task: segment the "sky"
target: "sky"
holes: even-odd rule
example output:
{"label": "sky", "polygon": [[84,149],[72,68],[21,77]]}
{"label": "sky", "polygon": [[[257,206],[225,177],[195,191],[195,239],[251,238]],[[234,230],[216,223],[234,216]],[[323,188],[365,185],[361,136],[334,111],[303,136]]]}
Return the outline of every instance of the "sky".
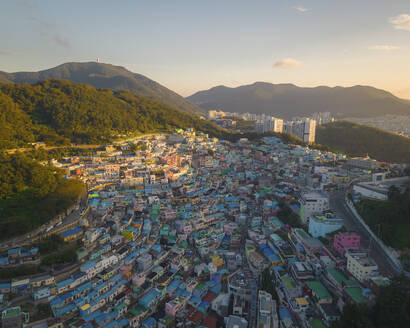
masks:
{"label": "sky", "polygon": [[36,71],[53,67],[65,62],[80,61],[95,61],[98,56],[101,62],[124,66],[131,71],[142,74],[185,96],[219,85],[234,87],[259,81],[275,83],[293,83],[299,86],[311,87],[320,85],[337,86],[368,85],[387,90],[400,97],[410,99],[410,0],[96,0],[0,0],[0,70],[8,72],[23,71]]}

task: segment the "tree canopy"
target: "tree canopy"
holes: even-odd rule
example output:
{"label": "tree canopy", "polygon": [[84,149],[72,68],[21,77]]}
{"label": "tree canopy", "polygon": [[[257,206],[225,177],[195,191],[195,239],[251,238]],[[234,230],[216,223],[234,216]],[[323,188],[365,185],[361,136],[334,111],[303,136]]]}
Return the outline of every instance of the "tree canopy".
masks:
{"label": "tree canopy", "polygon": [[377,296],[375,305],[371,307],[364,305],[347,304],[344,308],[341,320],[333,325],[333,328],[383,328],[388,327],[395,328],[408,327],[408,323],[410,322],[410,279],[405,277],[399,277],[392,280],[391,286],[382,287],[378,296]]}
{"label": "tree canopy", "polygon": [[392,247],[401,249],[406,248],[410,248],[410,186],[402,194],[397,188],[393,187],[389,189],[389,201],[384,201],[370,200],[364,199],[356,204],[357,210],[372,230],[388,245]]}
{"label": "tree canopy", "polygon": [[82,143],[86,144],[110,142],[117,135],[132,133],[169,132],[178,128],[193,128],[216,137],[222,137],[229,133],[225,130],[208,121],[173,108],[158,101],[126,91],[113,91],[109,89],[97,89],[88,85],[61,80],[47,80],[33,85],[27,84],[0,84],[0,105],[2,109],[0,116],[0,147],[6,148],[19,147],[30,142],[38,141],[50,144],[57,144]]}
{"label": "tree canopy", "polygon": [[72,206],[74,202],[78,200],[84,189],[83,183],[79,180],[65,179],[62,171],[47,163],[43,165],[36,161],[20,153],[9,155],[4,153],[0,153],[0,239],[10,238],[31,231]]}
{"label": "tree canopy", "polygon": [[394,163],[410,163],[410,139],[405,137],[375,128],[344,121],[339,121],[319,126],[316,131],[316,140],[319,144],[326,145],[332,149],[353,156],[364,156],[368,155],[376,160]]}

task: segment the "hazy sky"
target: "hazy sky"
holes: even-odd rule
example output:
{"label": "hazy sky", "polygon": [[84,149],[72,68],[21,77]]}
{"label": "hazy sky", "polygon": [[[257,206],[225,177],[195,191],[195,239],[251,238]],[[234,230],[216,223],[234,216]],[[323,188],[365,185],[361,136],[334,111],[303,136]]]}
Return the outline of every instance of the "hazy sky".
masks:
{"label": "hazy sky", "polygon": [[334,85],[348,86],[358,84],[369,85],[388,90],[399,96],[410,99],[410,0],[125,0],[13,0],[0,0],[0,69],[8,72],[46,69],[68,61],[93,61],[100,56],[102,62],[125,66],[129,70],[143,74],[185,96],[218,85],[236,86],[261,81],[276,83],[293,83],[301,86]]}

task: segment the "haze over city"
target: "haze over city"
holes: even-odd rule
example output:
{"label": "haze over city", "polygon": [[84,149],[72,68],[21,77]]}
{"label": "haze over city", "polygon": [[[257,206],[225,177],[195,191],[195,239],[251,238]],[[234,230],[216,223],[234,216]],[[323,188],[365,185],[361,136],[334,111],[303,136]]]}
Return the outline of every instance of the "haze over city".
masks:
{"label": "haze over city", "polygon": [[102,62],[124,66],[129,70],[149,76],[184,96],[218,85],[234,87],[259,81],[278,83],[293,83],[299,86],[316,86],[320,85],[337,86],[368,85],[387,90],[400,97],[410,99],[410,2],[406,0],[385,1],[381,0],[344,1],[320,0],[243,1],[239,0],[217,1],[213,0],[205,1],[99,1],[19,1],[3,0],[1,6],[2,16],[0,27],[5,32],[0,37],[0,69],[7,72],[41,70],[67,62],[96,60],[99,56]]}

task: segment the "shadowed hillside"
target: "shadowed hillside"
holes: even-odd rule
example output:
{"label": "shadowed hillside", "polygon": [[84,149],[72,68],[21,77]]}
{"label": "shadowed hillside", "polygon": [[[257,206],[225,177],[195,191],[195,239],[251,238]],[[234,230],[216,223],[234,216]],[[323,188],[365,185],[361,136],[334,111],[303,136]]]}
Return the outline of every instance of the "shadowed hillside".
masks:
{"label": "shadowed hillside", "polygon": [[340,121],[323,125],[318,127],[316,133],[316,141],[320,144],[329,146],[331,149],[345,153],[351,156],[363,156],[368,155],[376,160],[397,163],[410,163],[410,138],[403,137],[392,133],[375,128],[366,126],[344,121]]}

